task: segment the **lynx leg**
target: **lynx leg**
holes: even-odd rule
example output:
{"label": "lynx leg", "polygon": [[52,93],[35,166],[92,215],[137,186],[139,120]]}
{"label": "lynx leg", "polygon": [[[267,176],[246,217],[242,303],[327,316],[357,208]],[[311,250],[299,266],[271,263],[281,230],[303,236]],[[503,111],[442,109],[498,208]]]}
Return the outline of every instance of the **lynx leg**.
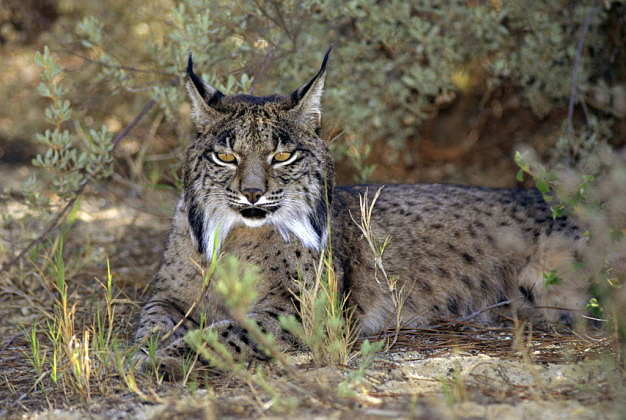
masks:
{"label": "lynx leg", "polygon": [[[146,346],[135,356],[135,362],[144,370],[149,369],[155,361],[160,368],[175,378],[181,376],[184,358],[193,352],[184,337],[187,332],[199,326],[188,321],[174,331],[169,338],[160,343],[155,355],[154,360],[150,360]],[[232,320],[222,320],[214,323],[208,327],[217,332],[220,342],[229,350],[236,361],[263,360],[270,360],[270,356],[251,336],[250,332]],[[171,330],[182,317],[177,308],[167,305],[161,301],[152,300],[143,308],[140,327],[137,333],[137,339],[146,341],[151,337],[161,337]],[[254,321],[262,333],[271,334],[280,350],[299,345],[298,340],[290,333],[281,327],[279,321],[279,316],[289,313],[280,309],[274,308],[248,314],[248,318]],[[205,362],[209,361],[200,359]]]}
{"label": "lynx leg", "polygon": [[[229,351],[235,361],[242,362],[255,360],[266,361],[271,359],[271,355],[255,342],[248,331],[233,320],[223,320],[215,323],[207,328],[217,332],[218,339]],[[167,346],[159,349],[156,354],[157,364],[174,378],[179,377],[183,371],[182,366],[184,357],[193,351],[183,336],[169,342]],[[276,344],[281,351],[294,346],[297,342],[296,338],[288,332],[280,327],[278,320],[266,312],[248,314],[248,318],[254,321],[262,333],[272,335]],[[200,360],[205,363],[210,364],[210,360],[205,360],[199,352]]]}
{"label": "lynx leg", "polygon": [[[563,237],[554,236],[552,237],[545,237],[538,250],[520,274],[519,279],[518,312],[523,316],[537,322],[559,323],[571,327],[577,325],[585,311],[585,306],[589,298],[588,285],[583,274],[575,272],[576,248],[581,245],[581,241]],[[555,275],[556,284],[547,284],[551,272]]]}
{"label": "lynx leg", "polygon": [[[223,320],[215,323],[207,328],[216,331],[220,342],[229,350],[236,361],[263,360],[267,360],[271,359],[271,355],[261,344],[256,342],[251,333],[236,322],[232,320]],[[281,327],[278,319],[279,313],[272,311],[262,311],[248,314],[248,318],[256,323],[260,331],[264,334],[271,334],[276,344],[281,351],[298,344],[297,339],[290,333]]]}
{"label": "lynx leg", "polygon": [[[183,336],[191,328],[198,327],[198,323],[190,317],[185,318],[185,312],[179,304],[175,300],[156,296],[142,308],[140,316],[139,326],[135,335],[135,340],[142,343],[148,338],[152,336],[157,336],[162,337],[167,334],[169,335],[166,341],[173,341]],[[180,324],[175,330],[174,328],[180,323]],[[184,319],[184,322],[179,322]]]}
{"label": "lynx leg", "polygon": [[135,335],[135,342],[139,343],[141,347],[133,358],[134,364],[142,370],[148,369],[150,364],[149,353],[150,340],[157,340],[156,344],[158,348],[155,355],[158,363],[165,364],[173,364],[173,359],[182,359],[185,353],[185,347],[181,347],[182,339],[189,329],[198,328],[198,323],[191,318],[184,318],[185,312],[174,300],[155,295],[142,309],[138,328]]}

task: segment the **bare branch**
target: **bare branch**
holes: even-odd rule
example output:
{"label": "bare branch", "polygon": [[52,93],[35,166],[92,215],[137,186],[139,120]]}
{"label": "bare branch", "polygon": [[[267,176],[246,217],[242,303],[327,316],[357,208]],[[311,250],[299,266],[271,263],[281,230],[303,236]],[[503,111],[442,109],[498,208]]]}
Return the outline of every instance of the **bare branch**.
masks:
{"label": "bare branch", "polygon": [[171,77],[175,75],[174,74],[157,70],[141,69],[131,66],[115,65],[97,60],[92,59],[88,57],[78,53],[68,48],[62,48],[61,50],[64,52],[82,59],[87,62],[99,65],[104,67],[122,70],[133,72],[153,74],[164,75]]}
{"label": "bare branch", "polygon": [[[56,215],[40,235],[34,239],[11,260],[0,267],[0,272],[4,272],[16,264],[36,245],[42,242],[48,235],[56,230],[61,224],[91,179],[92,178],[85,178],[76,191],[74,195]],[[143,107],[137,116],[121,131],[120,131],[112,141],[113,151],[117,146],[135,127],[156,104],[156,100],[149,100]]]}
{"label": "bare branch", "polygon": [[597,10],[597,8],[590,8],[584,20],[580,29],[574,64],[572,71],[571,90],[567,117],[568,127],[570,134],[574,132],[573,123],[573,117],[574,107],[577,101],[578,90],[577,77],[580,70],[581,62],[585,40],[591,23],[591,21]]}

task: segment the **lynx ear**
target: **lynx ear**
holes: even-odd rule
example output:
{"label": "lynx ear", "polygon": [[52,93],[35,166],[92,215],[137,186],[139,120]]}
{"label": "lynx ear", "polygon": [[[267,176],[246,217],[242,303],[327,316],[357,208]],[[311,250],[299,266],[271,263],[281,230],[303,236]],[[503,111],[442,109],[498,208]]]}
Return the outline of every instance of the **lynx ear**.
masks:
{"label": "lynx ear", "polygon": [[315,131],[320,130],[321,118],[321,99],[323,91],[326,73],[326,66],[332,48],[329,48],[325,54],[321,67],[317,74],[307,83],[299,88],[291,94],[292,107],[291,112],[294,118]]}
{"label": "lynx ear", "polygon": [[219,107],[221,101],[224,96],[219,90],[203,82],[200,77],[193,72],[193,66],[192,57],[190,53],[188,60],[187,71],[187,80],[185,85],[192,103],[192,119],[198,128],[203,128],[215,121],[221,114]]}

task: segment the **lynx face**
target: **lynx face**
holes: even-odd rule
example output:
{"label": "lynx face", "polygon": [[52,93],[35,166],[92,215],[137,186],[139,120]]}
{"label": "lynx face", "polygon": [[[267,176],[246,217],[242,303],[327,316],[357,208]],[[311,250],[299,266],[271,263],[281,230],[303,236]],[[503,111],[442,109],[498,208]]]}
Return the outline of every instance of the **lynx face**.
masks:
{"label": "lynx face", "polygon": [[189,61],[187,89],[192,101],[192,113],[199,134],[187,151],[184,176],[185,202],[192,238],[199,251],[210,258],[234,226],[243,225],[253,228],[272,224],[287,242],[294,236],[306,247],[319,250],[325,242],[327,207],[324,190],[332,187],[333,171],[331,158],[325,143],[317,136],[320,120],[320,102],[325,73],[326,58],[319,72],[312,80],[288,96],[255,97],[247,95],[225,96],[214,88],[203,83],[193,72],[191,60]]}

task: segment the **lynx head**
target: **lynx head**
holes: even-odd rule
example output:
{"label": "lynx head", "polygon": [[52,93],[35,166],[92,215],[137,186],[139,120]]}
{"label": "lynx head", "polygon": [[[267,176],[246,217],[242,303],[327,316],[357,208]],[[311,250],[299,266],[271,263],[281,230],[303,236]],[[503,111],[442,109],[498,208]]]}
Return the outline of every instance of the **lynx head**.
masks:
{"label": "lynx head", "polygon": [[333,165],[327,146],[318,136],[321,116],[321,101],[329,50],[326,54],[319,71],[311,80],[287,96],[277,95],[265,96],[237,95],[227,96],[204,82],[194,73],[191,55],[188,62],[186,87],[192,104],[192,117],[198,134],[188,149],[184,169],[184,198],[192,239],[198,250],[210,260],[217,245],[222,244],[232,227],[242,225],[254,228],[269,224],[279,232],[285,241],[296,239],[309,248],[319,250],[324,246],[329,201],[333,185]]}

